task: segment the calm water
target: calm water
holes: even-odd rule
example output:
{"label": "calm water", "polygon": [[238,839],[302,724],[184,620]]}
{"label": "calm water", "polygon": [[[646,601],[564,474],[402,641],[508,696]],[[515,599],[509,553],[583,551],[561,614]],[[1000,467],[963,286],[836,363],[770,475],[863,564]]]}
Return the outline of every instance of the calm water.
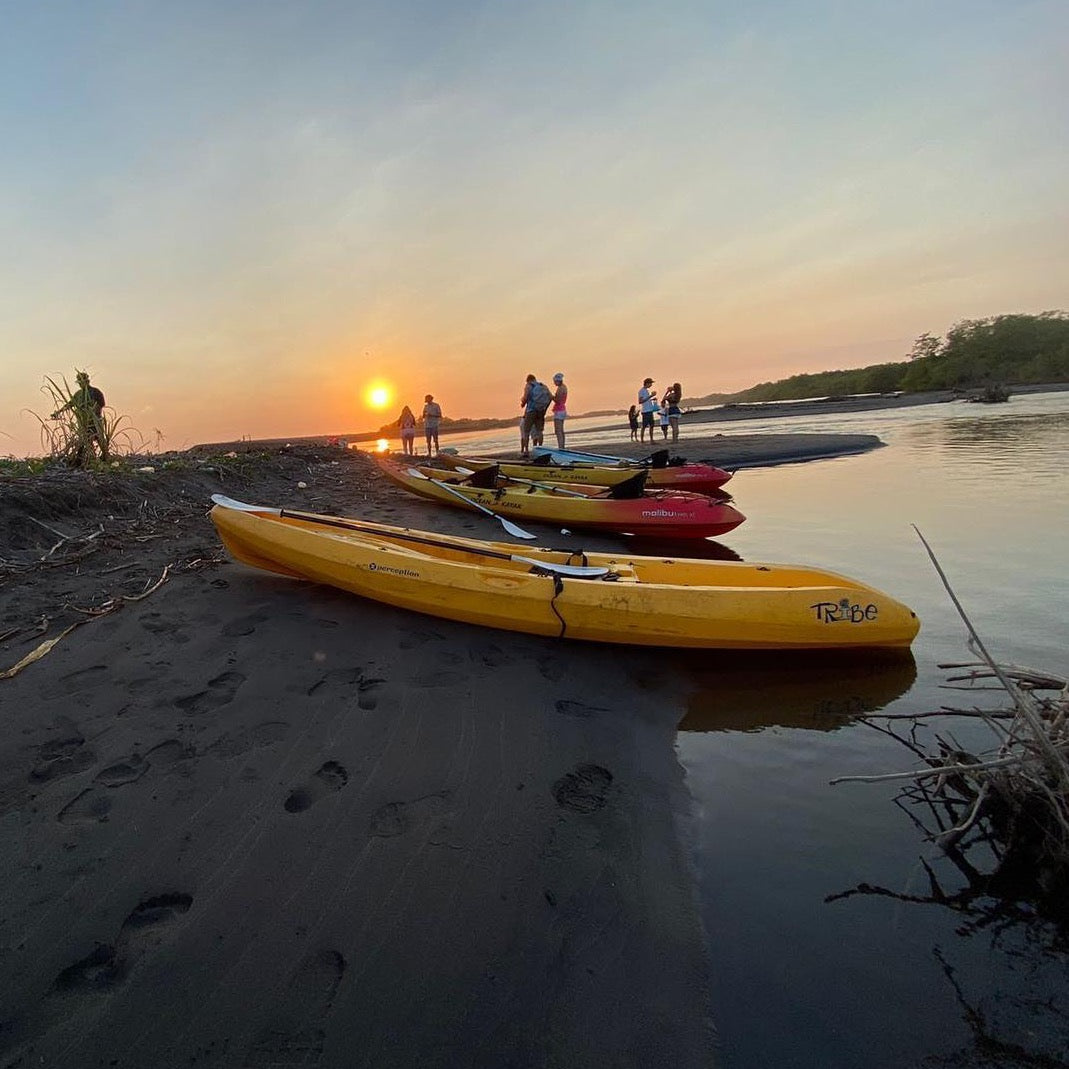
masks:
{"label": "calm water", "polygon": [[[981,698],[944,689],[939,662],[969,660],[962,625],[910,524],[927,537],[978,631],[998,658],[1069,675],[1069,578],[1066,532],[1069,510],[1069,394],[1017,399],[1004,406],[946,405],[807,422],[805,429],[873,430],[889,445],[864,456],[739,473],[731,485],[748,521],[727,541],[744,559],[789,558],[836,567],[891,591],[920,614],[923,629],[914,647],[915,666],[771,671],[763,678],[744,666],[695,694],[677,740],[696,807],[696,857],[726,1068],[1006,1064],[979,1060],[964,1004],[981,1014],[994,1036],[1036,1054],[1064,1057],[1069,1049],[1069,1014],[1043,1007],[1069,998],[1069,957],[1045,952],[1043,923],[988,927],[947,907],[868,894],[826,901],[863,883],[915,898],[930,895],[923,856],[949,892],[964,881],[893,803],[893,787],[827,783],[838,774],[888,772],[912,767],[911,754],[849,716],[860,708],[913,712],[976,704]],[[767,429],[803,428],[793,421],[778,420]]]}
{"label": "calm water", "polygon": [[[1069,1056],[1069,956],[1046,949],[1054,936],[1043,923],[991,924],[980,901],[975,917],[938,905],[892,896],[931,897],[923,857],[948,893],[964,881],[894,803],[894,787],[827,783],[840,774],[889,772],[914,767],[910,753],[854,718],[858,711],[915,712],[994,702],[998,699],[947,690],[940,662],[969,660],[964,628],[910,524],[922,530],[988,647],[1000,659],[1069,675],[1069,393],[1020,397],[998,406],[951,404],[810,419],[789,418],[704,425],[728,434],[786,430],[874,432],[888,447],[862,456],[739,472],[729,487],[749,521],[722,541],[744,559],[790,560],[831,567],[879,585],[910,605],[923,620],[912,663],[813,663],[805,658],[709,659],[705,668],[688,669],[692,692],[677,740],[694,803],[695,866],[713,973],[723,1069],[1037,1064],[980,1056],[970,1018],[999,1040],[1059,1064]],[[497,433],[480,436],[482,448],[513,448],[514,438]],[[835,897],[865,884],[892,892]],[[619,440],[614,431],[583,442]]]}
{"label": "calm water", "polygon": [[[915,767],[909,752],[855,719],[859,711],[915,712],[995,702],[996,697],[946,690],[941,662],[970,660],[963,626],[910,524],[924,533],[979,632],[997,658],[1069,675],[1069,475],[1069,393],[1020,397],[1000,406],[945,404],[876,413],[707,424],[702,432],[857,431],[877,433],[888,447],[860,456],[739,472],[729,486],[748,521],[722,542],[743,559],[789,560],[831,567],[884,588],[917,610],[923,625],[910,662],[812,662],[812,658],[714,658],[684,670],[691,691],[677,741],[694,803],[695,868],[712,966],[723,1069],[1036,1064],[980,1057],[969,1019],[983,1021],[991,1036],[1035,1055],[1064,1059],[1069,1051],[1069,956],[1046,949],[1054,934],[1041,923],[993,924],[979,901],[976,916],[908,898],[931,897],[925,858],[946,892],[958,891],[964,881],[894,803],[894,787],[828,783],[836,775],[895,771]],[[514,436],[489,431],[457,446],[513,449]],[[608,446],[621,435],[608,431],[583,440]],[[836,897],[865,884],[891,892]],[[966,743],[977,729],[953,728]]]}

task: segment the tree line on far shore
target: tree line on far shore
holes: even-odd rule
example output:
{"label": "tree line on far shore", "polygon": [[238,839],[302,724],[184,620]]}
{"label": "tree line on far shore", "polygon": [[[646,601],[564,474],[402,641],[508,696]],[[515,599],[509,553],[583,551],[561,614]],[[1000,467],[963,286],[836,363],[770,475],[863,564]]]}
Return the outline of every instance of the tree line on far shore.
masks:
{"label": "tree line on far shore", "polygon": [[1010,314],[976,320],[965,320],[952,327],[942,339],[925,332],[917,338],[906,360],[854,369],[795,375],[779,381],[762,383],[734,395],[717,394],[684,402],[691,407],[716,403],[773,401],[855,394],[956,390],[967,391],[990,387],[1069,381],[1069,315],[1061,311],[1049,311],[1036,315]]}

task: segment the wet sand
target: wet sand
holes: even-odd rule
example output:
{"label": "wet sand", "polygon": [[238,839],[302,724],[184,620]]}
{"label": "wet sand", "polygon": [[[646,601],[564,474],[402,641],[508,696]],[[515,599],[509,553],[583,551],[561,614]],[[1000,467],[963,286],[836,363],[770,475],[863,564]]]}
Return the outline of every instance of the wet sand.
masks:
{"label": "wet sand", "polygon": [[[568,449],[585,450],[635,459],[646,459],[655,452],[667,449],[672,456],[691,462],[711,464],[729,471],[862,453],[884,445],[877,436],[868,434],[782,433],[742,434],[710,433],[707,428],[688,428],[688,432],[677,441],[658,439],[652,444],[627,440],[608,446],[601,442],[587,446],[582,433],[567,436],[566,441]],[[742,492],[737,485],[727,484],[725,489]],[[502,455],[502,457],[519,458],[519,451]],[[547,439],[544,444],[552,448],[554,441]]]}
{"label": "wet sand", "polygon": [[[497,632],[416,615],[242,567],[226,559],[205,513],[210,493],[498,539],[495,521],[419,501],[377,479],[363,455],[321,447],[222,459],[185,456],[172,469],[113,478],[79,475],[0,482],[0,672],[57,635],[55,647],[0,684],[5,726],[0,745],[0,835],[7,876],[0,890],[0,1066],[98,1066],[710,1066],[716,1062],[707,955],[690,867],[689,797],[673,747],[676,726],[687,710],[687,656],[596,646]],[[727,464],[761,460],[759,444],[706,439],[700,457]],[[763,436],[766,462],[818,446],[795,436]],[[586,538],[591,549],[620,544],[608,538]]]}

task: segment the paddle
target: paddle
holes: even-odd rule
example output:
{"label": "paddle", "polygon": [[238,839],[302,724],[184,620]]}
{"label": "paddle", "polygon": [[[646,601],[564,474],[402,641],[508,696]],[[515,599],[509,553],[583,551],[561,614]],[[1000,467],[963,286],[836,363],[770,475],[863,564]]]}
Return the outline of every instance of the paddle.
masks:
{"label": "paddle", "polygon": [[609,569],[604,567],[560,564],[469,545],[459,545],[446,539],[439,539],[398,530],[385,532],[377,525],[272,507],[248,505],[220,494],[212,494],[212,501],[219,506],[240,511],[271,514],[332,527],[378,535],[385,540],[397,540],[438,547],[485,557],[528,564],[548,572],[566,577],[591,579],[609,575]]}
{"label": "paddle", "polygon": [[535,447],[535,461],[544,456],[548,456],[560,462],[561,458],[579,460],[589,462],[600,462],[607,463],[611,466],[625,466],[634,462],[624,458],[573,450],[556,450],[550,447]]}
{"label": "paddle", "polygon": [[446,483],[428,476],[414,468],[408,468],[407,473],[412,477],[428,481],[449,493],[474,508],[498,520],[507,532],[514,537],[532,540],[537,536],[528,532],[474,500],[461,493]]}
{"label": "paddle", "polygon": [[[520,477],[516,477],[500,474],[500,477],[507,481],[527,485],[563,495],[590,499],[590,495],[577,491],[570,490],[564,487],[540,482]],[[477,474],[473,470],[458,466],[454,470],[465,477]]]}
{"label": "paddle", "polygon": [[573,450],[554,450],[548,447],[536,447],[536,462],[545,457],[557,458],[559,463],[569,459],[596,464],[600,463],[616,467],[622,466],[626,467],[638,465],[662,468],[676,464],[670,458],[670,450],[662,448],[643,458],[634,459]]}

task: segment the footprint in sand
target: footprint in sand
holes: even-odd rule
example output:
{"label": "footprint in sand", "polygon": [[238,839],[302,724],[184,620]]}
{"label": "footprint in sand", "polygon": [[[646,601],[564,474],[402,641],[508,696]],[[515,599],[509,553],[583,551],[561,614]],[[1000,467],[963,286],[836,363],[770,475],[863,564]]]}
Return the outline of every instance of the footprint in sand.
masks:
{"label": "footprint in sand", "polygon": [[308,955],[293,974],[279,1000],[271,1009],[271,1025],[260,1033],[246,1054],[242,1069],[279,1069],[317,1064],[322,1054],[325,1035],[324,1026],[347,967],[346,959],[337,950],[323,949]]}
{"label": "footprint in sand", "polygon": [[365,676],[360,668],[332,669],[310,686],[306,692],[307,696],[311,696],[325,689],[345,689],[356,688],[358,707],[365,710],[376,709],[377,703],[376,690],[386,681],[382,679]]}
{"label": "footprint in sand", "polygon": [[460,685],[468,681],[469,677],[466,672],[447,669],[433,669],[413,675],[409,681],[412,686],[423,688],[447,687]]}
{"label": "footprint in sand", "polygon": [[97,756],[92,749],[85,746],[85,738],[78,731],[71,731],[62,736],[42,744],[36,751],[36,763],[29,774],[30,782],[41,783],[71,775],[84,770],[94,764]]}
{"label": "footprint in sand", "polygon": [[90,954],[61,971],[54,982],[54,990],[62,992],[105,991],[121,983],[144,954],[160,944],[167,928],[181,915],[188,912],[192,904],[192,896],[181,893],[168,893],[143,900],[124,920],[114,944],[98,944]]}
{"label": "footprint in sand", "polygon": [[285,740],[291,732],[291,725],[284,721],[264,721],[234,735],[226,733],[206,747],[206,752],[225,759],[240,756],[252,750],[272,745]]}
{"label": "footprint in sand", "polygon": [[437,815],[442,809],[446,794],[434,794],[406,802],[391,802],[379,808],[372,816],[369,830],[371,835],[384,838],[388,838],[403,835],[428,819]]}
{"label": "footprint in sand", "polygon": [[178,643],[185,643],[189,641],[189,636],[182,630],[180,625],[186,621],[182,618],[172,619],[155,612],[150,612],[143,615],[139,621],[142,628],[156,635],[167,635],[174,641]]}
{"label": "footprint in sand", "polygon": [[469,655],[472,660],[491,668],[496,668],[513,663],[514,659],[510,656],[499,646],[493,643],[485,643],[479,642],[472,644]]}
{"label": "footprint in sand", "polygon": [[293,788],[284,804],[285,811],[294,813],[306,811],[316,802],[331,793],[341,790],[348,783],[348,771],[337,761],[327,761],[306,782]]}
{"label": "footprint in sand", "polygon": [[601,808],[606,804],[608,792],[613,779],[611,772],[601,766],[594,764],[582,764],[556,781],[553,787],[553,794],[559,806],[581,813],[591,813]]}
{"label": "footprint in sand", "polygon": [[171,765],[183,757],[192,756],[192,751],[176,739],[169,739],[155,746],[142,755],[136,751],[99,771],[94,778],[94,782],[113,788],[138,780],[151,768],[163,768]]}
{"label": "footprint in sand", "polygon": [[225,706],[231,702],[245,679],[241,673],[231,671],[222,673],[209,681],[207,689],[196,693],[176,699],[174,705],[192,715],[198,715]]}
{"label": "footprint in sand", "polygon": [[566,670],[564,665],[559,658],[546,656],[539,659],[537,663],[539,672],[543,677],[552,682],[559,682],[564,676]]}
{"label": "footprint in sand", "polygon": [[306,694],[311,696],[324,688],[333,689],[343,689],[358,685],[362,677],[362,670],[358,668],[340,668],[328,671],[307,689]]}
{"label": "footprint in sand", "polygon": [[401,649],[405,650],[421,648],[428,641],[439,640],[443,637],[440,633],[422,629],[404,627],[398,644]]}
{"label": "footprint in sand", "polygon": [[192,754],[191,750],[176,739],[169,739],[155,746],[142,755],[136,752],[100,770],[94,778],[95,787],[86,788],[61,810],[57,817],[58,821],[65,824],[79,824],[105,822],[113,806],[106,791],[138,780],[150,770],[161,770]]}
{"label": "footprint in sand", "polygon": [[108,682],[108,668],[104,665],[95,665],[66,674],[53,682],[44,685],[41,690],[41,696],[48,699],[60,697],[68,698],[79,694],[87,690],[101,686]]}
{"label": "footprint in sand", "polygon": [[141,754],[134,753],[128,757],[110,765],[98,772],[93,781],[107,787],[117,787],[140,779],[149,770],[149,764]]}
{"label": "footprint in sand", "polygon": [[386,680],[368,677],[360,680],[358,684],[358,696],[357,703],[359,708],[366,711],[376,709],[378,702],[376,692]]}
{"label": "footprint in sand", "polygon": [[79,794],[58,813],[57,817],[58,821],[65,824],[82,824],[102,822],[106,820],[112,806],[112,802],[103,791],[93,788],[88,788]]}
{"label": "footprint in sand", "polygon": [[265,622],[268,618],[268,614],[263,611],[257,611],[246,616],[228,622],[222,629],[222,635],[229,637],[234,637],[252,634],[258,625]]}
{"label": "footprint in sand", "polygon": [[603,707],[593,706],[582,702],[564,699],[555,701],[555,707],[557,712],[567,716],[583,719],[595,718],[598,713],[609,711]]}

